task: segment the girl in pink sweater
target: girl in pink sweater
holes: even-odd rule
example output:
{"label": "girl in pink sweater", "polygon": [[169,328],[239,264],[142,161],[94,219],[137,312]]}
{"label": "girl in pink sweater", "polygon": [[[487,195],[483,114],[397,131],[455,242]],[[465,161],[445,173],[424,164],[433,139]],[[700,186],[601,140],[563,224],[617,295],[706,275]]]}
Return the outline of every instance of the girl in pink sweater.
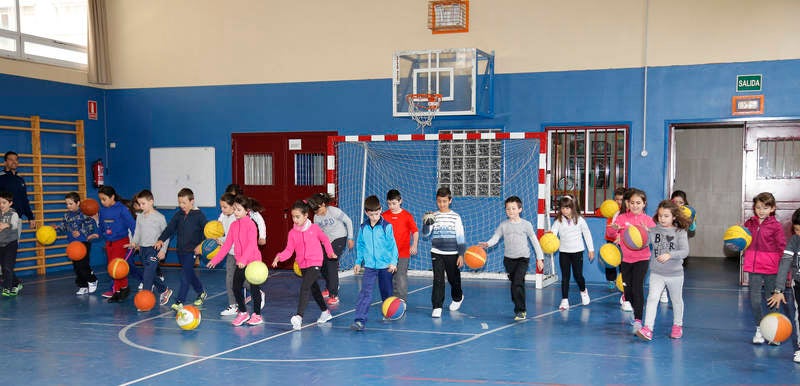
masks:
{"label": "girl in pink sweater", "polygon": [[654,228],[656,224],[652,218],[644,213],[646,205],[646,194],[641,190],[632,187],[625,192],[620,213],[612,223],[606,228],[606,234],[609,239],[614,239],[616,244],[620,246],[622,253],[622,261],[620,268],[623,282],[625,299],[631,303],[634,315],[634,333],[641,329],[644,304],[644,282],[648,269],[651,252],[649,245],[639,250],[632,250],[619,240],[624,230],[633,225],[641,225],[648,229]]}
{"label": "girl in pink sweater", "polygon": [[224,242],[219,251],[207,265],[208,268],[213,268],[225,259],[232,246],[236,263],[236,269],[233,277],[232,288],[239,312],[231,323],[235,326],[240,326],[246,322],[250,325],[258,325],[263,323],[260,307],[256,306],[261,304],[261,291],[258,285],[251,284],[251,292],[253,297],[254,311],[252,315],[248,314],[244,297],[243,287],[245,280],[245,268],[249,263],[263,260],[258,247],[258,233],[255,222],[247,215],[250,207],[250,199],[242,195],[238,195],[234,198],[233,213],[236,219],[230,226]]}
{"label": "girl in pink sweater", "polygon": [[297,263],[302,272],[302,279],[296,315],[291,317],[290,322],[294,330],[300,330],[302,326],[302,318],[310,296],[312,296],[322,312],[317,321],[320,325],[330,320],[332,316],[323,297],[317,281],[323,261],[323,246],[329,258],[336,259],[337,255],[334,252],[329,239],[318,225],[313,223],[308,219],[311,208],[305,199],[294,203],[291,210],[293,228],[289,231],[286,249],[277,254],[272,266],[276,269],[278,262],[288,260],[294,252]]}

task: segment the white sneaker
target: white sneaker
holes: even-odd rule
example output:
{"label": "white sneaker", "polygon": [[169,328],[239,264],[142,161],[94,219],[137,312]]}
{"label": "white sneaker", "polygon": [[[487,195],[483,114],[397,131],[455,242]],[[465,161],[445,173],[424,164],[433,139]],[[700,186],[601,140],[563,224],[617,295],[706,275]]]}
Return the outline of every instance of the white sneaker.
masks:
{"label": "white sneaker", "polygon": [[766,341],[765,340],[760,330],[760,327],[757,327],[754,335],[752,339],[752,343],[755,344],[762,344]]}
{"label": "white sneaker", "polygon": [[329,310],[325,310],[327,311],[322,312],[319,317],[317,321],[318,324],[323,324],[331,320],[332,318],[332,316]]}
{"label": "white sneaker", "polygon": [[800,350],[796,351],[795,351],[793,358],[793,361],[797,363],[800,363]]}
{"label": "white sneaker", "polygon": [[297,330],[297,331],[301,330],[302,326],[302,317],[299,315],[294,315],[290,320],[293,330]]}
{"label": "white sneaker", "polygon": [[621,308],[622,310],[623,311],[628,312],[632,312],[633,310],[631,303],[628,301],[624,301]]}
{"label": "white sneaker", "polygon": [[582,305],[584,305],[585,306],[590,304],[590,298],[588,294],[588,289],[581,292],[580,291],[580,295],[582,300]]}
{"label": "white sneaker", "polygon": [[431,315],[433,319],[434,318],[441,318],[442,310],[442,308],[434,308]]}
{"label": "white sneaker", "polygon": [[76,295],[85,295],[89,293],[89,289],[86,287],[80,287],[76,293]]}
{"label": "white sneaker", "polygon": [[665,289],[661,294],[660,299],[660,303],[668,303],[669,301],[667,290]]}
{"label": "white sneaker", "polygon": [[449,306],[449,310],[452,311],[458,311],[464,299],[464,295],[462,293],[462,297],[460,301],[457,301],[453,300]]}
{"label": "white sneaker", "polygon": [[568,299],[564,298],[565,299],[562,299],[559,306],[559,310],[563,311],[564,310],[568,310],[570,307]]}
{"label": "white sneaker", "polygon": [[143,283],[139,283],[138,288],[138,290],[142,290],[143,288]]}
{"label": "white sneaker", "polygon": [[93,282],[89,282],[88,285],[88,293],[93,293],[96,291],[98,284],[97,280]]}
{"label": "white sneaker", "polygon": [[236,315],[238,312],[238,306],[235,304],[231,304],[231,305],[222,311],[220,313],[221,316],[229,316]]}

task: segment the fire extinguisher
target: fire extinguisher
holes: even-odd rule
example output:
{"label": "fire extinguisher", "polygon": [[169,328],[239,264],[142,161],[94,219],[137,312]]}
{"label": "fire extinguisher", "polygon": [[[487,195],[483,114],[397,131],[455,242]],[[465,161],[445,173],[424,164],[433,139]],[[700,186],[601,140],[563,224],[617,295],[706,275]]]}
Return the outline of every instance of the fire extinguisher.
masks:
{"label": "fire extinguisher", "polygon": [[104,166],[102,160],[98,159],[92,164],[93,182],[94,187],[97,188],[104,185]]}

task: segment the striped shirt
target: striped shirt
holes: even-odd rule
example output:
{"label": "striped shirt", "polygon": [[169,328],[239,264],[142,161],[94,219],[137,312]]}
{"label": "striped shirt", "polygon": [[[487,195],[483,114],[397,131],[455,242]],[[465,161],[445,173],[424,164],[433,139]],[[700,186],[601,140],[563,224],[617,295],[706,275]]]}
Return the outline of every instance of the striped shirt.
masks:
{"label": "striped shirt", "polygon": [[466,249],[465,242],[465,234],[463,224],[460,215],[451,210],[447,212],[436,211],[434,214],[435,220],[433,225],[423,225],[423,235],[426,237],[431,237],[431,252],[444,255],[456,255],[463,256]]}

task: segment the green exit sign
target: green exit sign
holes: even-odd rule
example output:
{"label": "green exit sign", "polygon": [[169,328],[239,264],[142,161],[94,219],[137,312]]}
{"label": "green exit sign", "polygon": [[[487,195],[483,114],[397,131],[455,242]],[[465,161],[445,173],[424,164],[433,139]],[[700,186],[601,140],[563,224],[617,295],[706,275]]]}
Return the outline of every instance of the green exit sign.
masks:
{"label": "green exit sign", "polygon": [[762,74],[752,74],[748,75],[737,75],[737,80],[736,91],[739,92],[762,91],[762,82],[763,78]]}

